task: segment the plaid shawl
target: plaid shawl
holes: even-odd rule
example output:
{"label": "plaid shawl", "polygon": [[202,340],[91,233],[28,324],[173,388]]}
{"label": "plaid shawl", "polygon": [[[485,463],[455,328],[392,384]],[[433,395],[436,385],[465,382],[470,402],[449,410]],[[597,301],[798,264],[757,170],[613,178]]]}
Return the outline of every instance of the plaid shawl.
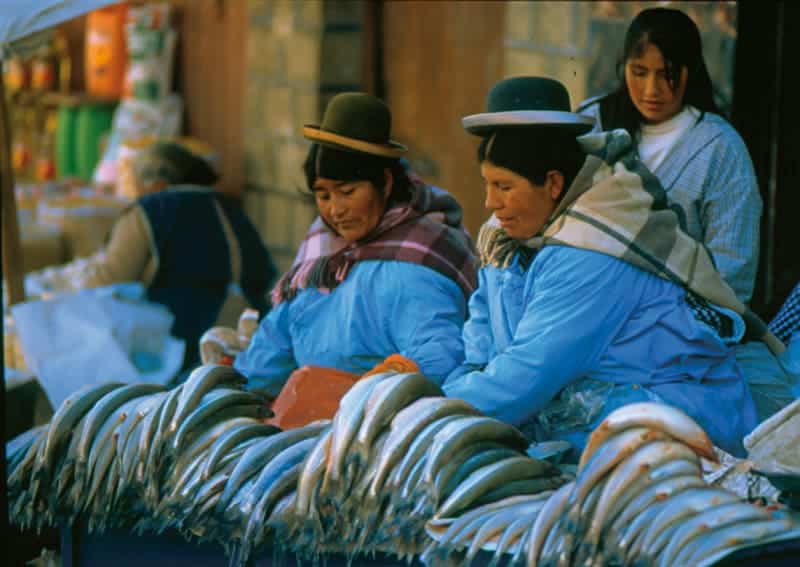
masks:
{"label": "plaid shawl", "polygon": [[666,193],[658,180],[637,158],[629,134],[622,129],[583,136],[578,139],[589,156],[563,199],[539,234],[523,242],[510,238],[493,216],[481,227],[477,243],[481,264],[504,268],[508,266],[517,252],[521,253],[521,261],[529,263],[537,250],[548,245],[564,245],[605,253],[680,285],[696,296],[741,315],[746,323],[748,337],[763,340],[775,354],[781,352],[784,346],[767,328],[763,321],[740,302],[716,269],[711,256],[703,245],[685,233],[681,209],[668,205]]}
{"label": "plaid shawl", "polygon": [[313,287],[325,292],[332,290],[344,280],[353,264],[362,260],[395,260],[426,266],[448,277],[458,284],[467,299],[475,289],[477,282],[476,263],[471,240],[461,224],[461,208],[453,197],[444,190],[413,180],[412,202],[399,204],[386,211],[379,224],[373,232],[359,242],[349,243],[335,233],[317,216],[301,244],[291,269],[279,280],[272,293],[273,305],[294,299],[299,290]]}

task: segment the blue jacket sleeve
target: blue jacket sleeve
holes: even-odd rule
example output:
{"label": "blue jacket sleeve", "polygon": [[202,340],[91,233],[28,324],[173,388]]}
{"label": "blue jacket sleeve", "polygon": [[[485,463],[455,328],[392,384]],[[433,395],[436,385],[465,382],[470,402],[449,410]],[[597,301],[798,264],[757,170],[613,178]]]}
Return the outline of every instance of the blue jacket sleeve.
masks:
{"label": "blue jacket sleeve", "polygon": [[484,369],[448,379],[443,389],[448,396],[463,398],[488,415],[513,424],[523,423],[544,407],[562,388],[590,371],[605,351],[638,303],[638,278],[649,275],[615,258],[598,253],[558,246],[544,249],[529,270],[529,276],[534,278],[533,289],[511,344],[491,360]]}
{"label": "blue jacket sleeve", "polygon": [[[404,283],[398,286],[399,279],[393,283],[385,281],[386,289],[393,289],[397,291],[386,321],[389,333],[398,353],[416,362],[424,376],[438,383],[443,382],[445,378],[463,359],[463,346],[461,340],[461,332],[466,316],[466,299],[457,284],[448,278],[428,268],[414,266],[414,278],[410,284],[407,277],[403,278]],[[387,276],[392,272],[384,272]]]}
{"label": "blue jacket sleeve", "polygon": [[253,337],[247,350],[239,354],[234,361],[234,367],[248,378],[247,389],[264,393],[272,397],[276,397],[291,373],[298,367],[294,357],[289,330],[289,303],[282,303],[272,310],[262,321]]}
{"label": "blue jacket sleeve", "polygon": [[488,288],[486,278],[485,270],[481,269],[478,274],[478,287],[469,299],[469,316],[463,328],[462,335],[464,354],[463,363],[452,371],[450,376],[460,376],[468,372],[484,368],[488,362],[491,345],[493,341],[493,335],[489,315],[489,309],[487,299]]}

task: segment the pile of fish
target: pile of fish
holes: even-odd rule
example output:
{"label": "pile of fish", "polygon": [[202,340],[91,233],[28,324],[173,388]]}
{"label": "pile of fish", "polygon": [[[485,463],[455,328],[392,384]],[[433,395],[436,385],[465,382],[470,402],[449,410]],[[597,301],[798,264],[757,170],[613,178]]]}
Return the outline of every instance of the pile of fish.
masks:
{"label": "pile of fish", "polygon": [[715,459],[713,447],[703,430],[690,418],[671,406],[651,403],[630,404],[611,413],[592,434],[579,462],[576,479],[547,495],[508,498],[455,517],[437,513],[426,528],[434,540],[422,556],[428,565],[467,564],[481,549],[493,553],[492,566],[506,560],[511,564],[574,566],[615,565],[694,565],[738,546],[799,530],[786,511],[772,510],[743,501],[730,491],[707,486],[702,477],[699,458]]}
{"label": "pile of fish", "polygon": [[229,366],[205,365],[195,370],[185,383],[171,390],[152,385],[103,384],[74,394],[59,408],[50,424],[29,431],[6,445],[12,519],[25,528],[87,520],[90,531],[122,526],[157,532],[173,528],[191,537],[223,543],[234,564],[244,564],[264,544],[314,560],[330,553],[358,554],[380,551],[408,559],[419,555],[429,565],[464,564],[483,552],[493,552],[493,566],[503,561],[533,565],[689,565],[737,544],[757,541],[798,527],[782,512],[748,504],[724,489],[708,487],[701,476],[700,457],[714,459],[713,447],[699,425],[678,410],[660,404],[633,404],[615,411],[593,432],[574,475],[567,474],[551,463],[526,455],[527,441],[516,428],[485,416],[462,400],[446,398],[438,386],[417,373],[383,373],[358,381],[344,397],[334,418],[284,432],[262,420],[269,412],[260,396],[243,390],[244,378]]}
{"label": "pile of fish", "polygon": [[484,416],[464,401],[445,398],[440,388],[419,374],[383,373],[360,381],[344,396],[334,420],[317,422],[300,429],[282,431],[261,421],[267,410],[260,396],[241,390],[244,379],[229,366],[205,365],[194,371],[186,383],[169,391],[154,385],[103,384],[78,392],[65,402],[48,425],[29,432],[6,445],[13,519],[24,527],[71,523],[81,516],[92,531],[125,525],[155,532],[174,528],[190,536],[222,542],[235,563],[242,563],[269,538],[281,547],[310,558],[334,551],[351,555],[381,549],[409,559],[431,543],[423,526],[434,514],[453,515],[515,495],[544,494],[568,481],[554,465],[526,456],[527,439],[513,427]]}
{"label": "pile of fish", "polygon": [[[159,385],[108,383],[83,389],[66,399],[49,423],[26,433],[11,441],[6,448],[10,510],[13,520],[23,527],[39,527],[60,523],[71,524],[79,516],[86,519],[91,530],[121,525],[135,518],[147,518],[180,479],[202,449],[208,447],[232,425],[248,423],[255,426],[268,411],[262,397],[240,389],[245,379],[230,367],[211,365],[197,368],[186,382],[170,391]],[[231,447],[229,453],[218,459],[208,471],[212,474],[229,466],[238,447]]]}
{"label": "pile of fish", "polygon": [[499,421],[483,416],[472,406],[460,400],[445,398],[440,388],[419,374],[399,374],[385,373],[358,382],[343,398],[330,430],[313,449],[301,473],[295,506],[296,523],[288,523],[278,539],[292,544],[294,551],[313,557],[333,549],[350,554],[379,550],[409,558],[422,551],[429,541],[423,527],[434,513],[455,514],[513,495],[539,493],[562,485],[566,480],[553,465],[527,456],[524,451],[528,443],[518,430]]}

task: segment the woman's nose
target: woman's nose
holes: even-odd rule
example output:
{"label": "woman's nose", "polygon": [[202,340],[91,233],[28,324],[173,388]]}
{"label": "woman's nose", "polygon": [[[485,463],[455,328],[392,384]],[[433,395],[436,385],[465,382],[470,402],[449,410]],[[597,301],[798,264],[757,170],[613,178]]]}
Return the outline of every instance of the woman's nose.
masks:
{"label": "woman's nose", "polygon": [[500,208],[501,204],[499,199],[497,190],[490,186],[489,185],[486,189],[485,208],[492,210],[496,210]]}
{"label": "woman's nose", "polygon": [[331,214],[336,218],[341,217],[346,211],[346,204],[344,199],[338,196],[331,196],[330,206]]}
{"label": "woman's nose", "polygon": [[645,82],[645,96],[654,96],[659,94],[660,89],[658,76],[654,74],[647,75]]}

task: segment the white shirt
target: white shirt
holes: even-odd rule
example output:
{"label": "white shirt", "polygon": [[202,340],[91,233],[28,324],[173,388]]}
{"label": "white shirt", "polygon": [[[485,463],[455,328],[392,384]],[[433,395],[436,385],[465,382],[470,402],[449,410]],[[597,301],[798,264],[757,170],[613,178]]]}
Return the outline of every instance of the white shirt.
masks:
{"label": "white shirt", "polygon": [[638,138],[638,152],[642,161],[651,171],[655,171],[664,160],[681,136],[690,129],[700,116],[700,111],[694,107],[687,105],[683,110],[668,120],[658,124],[653,125],[642,123]]}

